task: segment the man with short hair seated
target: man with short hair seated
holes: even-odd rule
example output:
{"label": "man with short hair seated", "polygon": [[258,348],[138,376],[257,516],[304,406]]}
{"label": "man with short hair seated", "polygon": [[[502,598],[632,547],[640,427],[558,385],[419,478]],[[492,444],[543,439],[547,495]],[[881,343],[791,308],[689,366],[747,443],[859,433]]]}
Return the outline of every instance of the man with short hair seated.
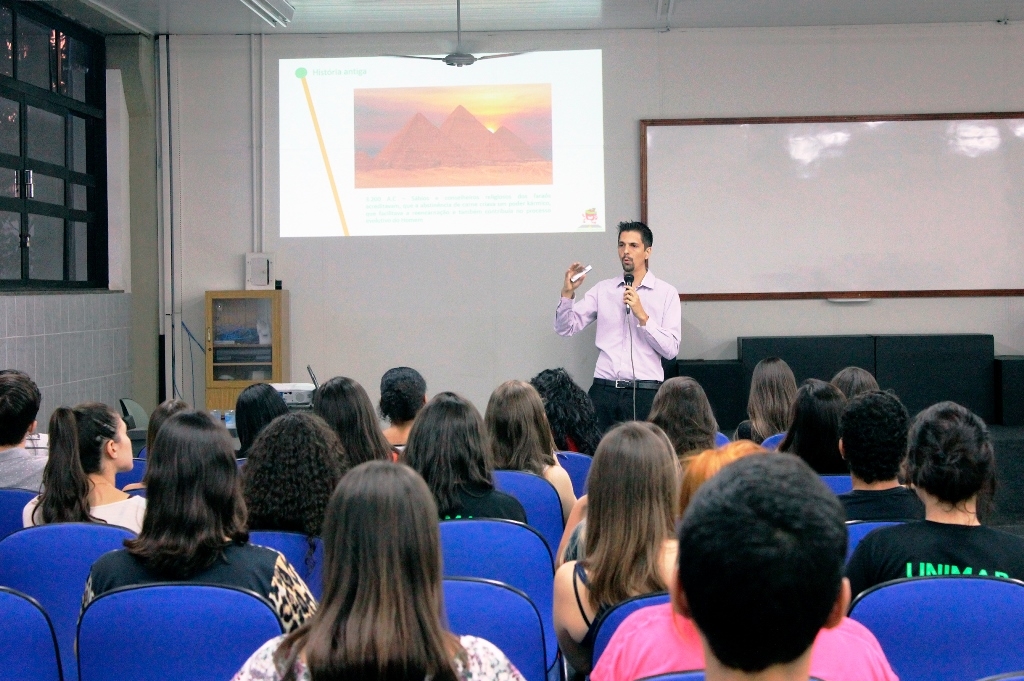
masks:
{"label": "man with short hair seated", "polygon": [[18,488],[39,491],[42,479],[42,472],[48,458],[46,450],[36,451],[25,448],[27,437],[35,431],[37,414],[41,403],[40,391],[32,379],[25,373],[14,370],[0,371],[0,488]]}
{"label": "man with short hair seated", "polygon": [[902,402],[891,392],[872,391],[857,395],[848,402],[841,417],[839,450],[850,468],[853,490],[839,496],[845,508],[847,520],[879,521],[924,519],[924,506],[916,494],[899,483],[897,476],[906,454],[909,416]]}
{"label": "man with short hair seated", "polygon": [[745,457],[727,466],[701,487],[686,513],[679,529],[679,570],[671,586],[672,604],[646,608],[628,617],[618,629],[591,674],[592,681],[629,681],[667,672],[705,669],[708,681],[742,680],[805,681],[811,676],[832,681],[897,681],[875,637],[860,624],[844,617],[850,601],[850,585],[843,575],[847,539],[842,505],[809,466],[791,454]]}

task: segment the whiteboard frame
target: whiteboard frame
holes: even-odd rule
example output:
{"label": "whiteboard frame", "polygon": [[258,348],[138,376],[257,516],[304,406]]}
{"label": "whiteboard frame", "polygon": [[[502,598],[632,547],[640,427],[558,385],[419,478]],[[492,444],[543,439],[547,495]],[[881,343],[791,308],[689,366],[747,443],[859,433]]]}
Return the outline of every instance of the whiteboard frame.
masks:
{"label": "whiteboard frame", "polygon": [[[855,123],[901,121],[944,120],[991,120],[1024,118],[1024,111],[1006,112],[950,113],[875,115],[806,116],[782,117],[711,118],[674,119],[640,119],[640,161],[641,169],[640,214],[642,222],[648,223],[648,130],[653,127],[715,125],[747,125],[829,123]],[[844,299],[905,298],[982,297],[1024,297],[1024,289],[943,289],[939,290],[826,291],[725,293],[679,294],[680,301],[796,300],[807,299]]]}

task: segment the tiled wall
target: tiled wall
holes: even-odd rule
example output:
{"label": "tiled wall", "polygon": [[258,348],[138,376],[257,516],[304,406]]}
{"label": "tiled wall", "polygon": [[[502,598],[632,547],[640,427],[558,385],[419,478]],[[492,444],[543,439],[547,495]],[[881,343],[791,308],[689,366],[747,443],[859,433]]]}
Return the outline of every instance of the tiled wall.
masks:
{"label": "tiled wall", "polygon": [[100,401],[116,408],[118,398],[131,396],[131,372],[129,330],[131,295],[123,293],[75,293],[77,294],[0,295],[0,367],[19,369],[31,375],[42,392],[43,400],[38,418],[40,430],[45,433],[50,414],[56,406],[77,404],[86,401]]}

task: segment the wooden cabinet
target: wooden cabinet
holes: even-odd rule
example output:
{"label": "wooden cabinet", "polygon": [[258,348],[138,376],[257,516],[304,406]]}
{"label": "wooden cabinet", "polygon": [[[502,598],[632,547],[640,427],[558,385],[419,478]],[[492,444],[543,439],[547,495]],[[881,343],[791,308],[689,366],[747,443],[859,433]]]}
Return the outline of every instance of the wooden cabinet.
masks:
{"label": "wooden cabinet", "polygon": [[258,382],[289,382],[287,291],[279,290],[259,291],[206,291],[206,409],[234,410],[237,397],[244,388]]}

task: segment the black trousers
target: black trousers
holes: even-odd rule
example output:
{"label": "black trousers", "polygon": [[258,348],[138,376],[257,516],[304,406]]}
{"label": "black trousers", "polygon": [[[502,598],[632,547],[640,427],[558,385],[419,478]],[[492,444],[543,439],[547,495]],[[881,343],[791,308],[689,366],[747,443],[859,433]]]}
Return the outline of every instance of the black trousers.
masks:
{"label": "black trousers", "polygon": [[593,384],[588,392],[595,409],[598,427],[603,434],[617,424],[623,422],[633,420],[647,420],[657,390],[636,388],[634,404],[634,388],[617,388],[610,386]]}

